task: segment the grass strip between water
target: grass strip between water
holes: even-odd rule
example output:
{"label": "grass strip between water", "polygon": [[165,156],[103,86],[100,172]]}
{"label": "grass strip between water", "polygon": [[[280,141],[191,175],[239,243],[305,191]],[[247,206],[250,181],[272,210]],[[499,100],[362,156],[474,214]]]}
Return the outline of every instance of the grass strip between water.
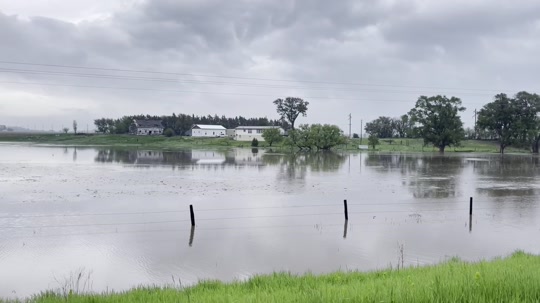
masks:
{"label": "grass strip between water", "polygon": [[[251,142],[233,140],[229,138],[214,138],[174,137],[154,136],[110,135],[94,134],[90,135],[56,134],[36,134],[10,133],[2,132],[0,136],[0,142],[9,143],[22,143],[64,146],[93,146],[163,150],[172,150],[200,148],[213,148],[217,149],[228,148],[251,148]],[[393,139],[380,139],[380,143],[374,150],[371,146],[368,151],[389,152],[438,152],[437,148],[430,146],[425,146],[422,139],[401,138]],[[445,152],[465,152],[498,153],[499,147],[497,141],[469,140],[464,140],[459,147],[447,147]],[[367,145],[367,139],[351,139],[344,145],[337,146],[335,150],[359,150],[359,145]],[[529,148],[521,148],[509,147],[504,152],[509,153],[530,153]],[[275,143],[272,148],[282,152],[290,151],[290,147]],[[258,143],[260,148],[270,148],[266,142],[262,141]]]}
{"label": "grass strip between water", "polygon": [[204,281],[193,287],[182,289],[173,287],[159,288],[139,288],[120,293],[94,294],[56,294],[52,292],[44,293],[31,298],[29,302],[148,302],[491,302],[540,302],[540,256],[517,252],[510,257],[475,263],[467,263],[455,258],[437,265],[421,267],[414,267],[397,270],[391,269],[366,273],[358,272],[339,272],[323,275],[304,275],[298,276],[286,273],[277,273],[272,275],[255,277],[245,282],[224,283],[215,281]]}

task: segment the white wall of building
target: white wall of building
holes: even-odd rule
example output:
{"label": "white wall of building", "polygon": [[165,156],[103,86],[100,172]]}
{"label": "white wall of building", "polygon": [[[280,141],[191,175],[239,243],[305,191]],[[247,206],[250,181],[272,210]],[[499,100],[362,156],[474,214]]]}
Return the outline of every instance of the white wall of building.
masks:
{"label": "white wall of building", "polygon": [[[264,141],[264,139],[262,135],[265,129],[269,129],[267,128],[262,128],[255,127],[251,128],[247,128],[235,129],[235,134],[234,139],[238,141],[251,141],[255,138],[259,141]],[[281,128],[277,128],[279,129],[281,134],[283,135],[285,131]]]}
{"label": "white wall of building", "polygon": [[226,136],[226,129],[206,129],[200,128],[202,129],[192,129],[191,132],[191,136],[194,137],[222,137]]}

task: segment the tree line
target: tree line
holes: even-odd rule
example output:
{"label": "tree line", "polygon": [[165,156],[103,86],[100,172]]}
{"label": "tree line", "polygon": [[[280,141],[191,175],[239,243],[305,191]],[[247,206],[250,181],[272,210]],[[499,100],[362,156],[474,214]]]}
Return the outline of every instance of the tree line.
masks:
{"label": "tree line", "polygon": [[232,129],[241,126],[280,126],[286,129],[289,128],[288,122],[283,120],[275,120],[264,117],[254,118],[246,118],[241,116],[229,117],[215,115],[201,116],[182,114],[173,114],[169,116],[136,115],[126,116],[117,119],[105,118],[95,119],[94,122],[97,132],[105,134],[128,134],[134,119],[141,120],[162,120],[163,127],[172,131],[174,135],[184,135],[195,124],[202,124],[221,125],[228,129]]}
{"label": "tree line", "polygon": [[[165,130],[164,135],[168,136],[177,135],[184,135],[195,124],[221,125],[228,129],[232,129],[241,126],[279,126],[288,131],[288,135],[285,140],[278,129],[268,129],[264,131],[262,136],[269,145],[283,141],[286,146],[302,150],[328,150],[336,146],[346,143],[346,138],[338,126],[315,124],[309,125],[305,124],[295,127],[295,123],[298,117],[307,115],[309,102],[297,97],[288,97],[284,99],[279,98],[273,101],[280,119],[274,120],[266,118],[246,118],[239,116],[232,118],[217,115],[199,116],[174,113],[170,116],[159,116],[143,115],[125,116],[119,119],[101,118],[94,121],[97,132],[107,134],[124,134],[129,133],[134,120],[161,120]],[[257,147],[258,141],[254,138],[252,145]]]}
{"label": "tree line", "polygon": [[438,148],[443,153],[446,146],[458,146],[463,139],[496,140],[499,144],[500,153],[504,153],[505,148],[509,146],[524,147],[529,147],[533,153],[539,153],[540,137],[540,95],[523,91],[511,97],[503,93],[495,95],[492,101],[484,105],[478,113],[477,121],[474,129],[464,129],[459,113],[465,111],[461,100],[456,97],[448,97],[439,95],[430,97],[420,96],[415,105],[408,113],[398,118],[393,118],[382,116],[366,124],[365,130],[371,138],[371,142],[375,142],[379,138],[423,138],[425,145],[432,145]]}

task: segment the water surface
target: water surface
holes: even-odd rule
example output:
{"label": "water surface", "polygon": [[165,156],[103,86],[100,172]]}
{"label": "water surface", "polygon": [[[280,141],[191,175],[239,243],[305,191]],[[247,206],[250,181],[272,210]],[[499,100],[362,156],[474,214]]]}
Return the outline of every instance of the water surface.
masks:
{"label": "water surface", "polygon": [[[98,148],[46,147],[1,144],[0,149],[0,297],[24,297],[49,289],[59,289],[81,272],[85,272],[85,287],[93,291],[124,290],[140,285],[192,284],[202,279],[234,280],[277,271],[324,273],[339,270],[371,270],[391,266],[432,264],[456,255],[469,261],[509,254],[518,249],[540,254],[539,224],[540,160],[533,156],[466,154],[439,155],[425,154],[330,153],[307,155],[289,155],[246,149],[225,151],[193,150],[174,152]],[[190,204],[195,208],[196,228],[192,231],[188,209]],[[348,199],[349,221],[344,223],[343,199]],[[474,197],[474,216],[469,218],[469,197]]]}

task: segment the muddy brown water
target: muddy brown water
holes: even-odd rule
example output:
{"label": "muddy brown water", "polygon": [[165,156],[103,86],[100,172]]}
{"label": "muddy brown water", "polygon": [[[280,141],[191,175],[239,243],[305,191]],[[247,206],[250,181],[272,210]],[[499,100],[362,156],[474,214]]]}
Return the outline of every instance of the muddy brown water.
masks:
{"label": "muddy brown water", "polygon": [[[455,256],[471,261],[507,255],[518,249],[540,254],[540,180],[540,158],[527,155],[450,154],[445,156],[426,154],[331,153],[308,155],[289,155],[246,149],[224,151],[192,150],[173,152],[100,148],[55,147],[0,144],[0,298],[21,298],[47,290],[59,290],[67,286],[76,286],[78,274],[83,273],[78,283],[79,290],[91,291],[124,290],[141,285],[191,285],[202,279],[243,280],[255,275],[279,271],[324,273],[339,270],[372,270],[390,267],[433,264]],[[196,229],[191,230],[189,204],[195,208]],[[345,225],[343,199],[348,199],[349,221]],[[474,196],[474,215],[469,219],[469,199]]]}

